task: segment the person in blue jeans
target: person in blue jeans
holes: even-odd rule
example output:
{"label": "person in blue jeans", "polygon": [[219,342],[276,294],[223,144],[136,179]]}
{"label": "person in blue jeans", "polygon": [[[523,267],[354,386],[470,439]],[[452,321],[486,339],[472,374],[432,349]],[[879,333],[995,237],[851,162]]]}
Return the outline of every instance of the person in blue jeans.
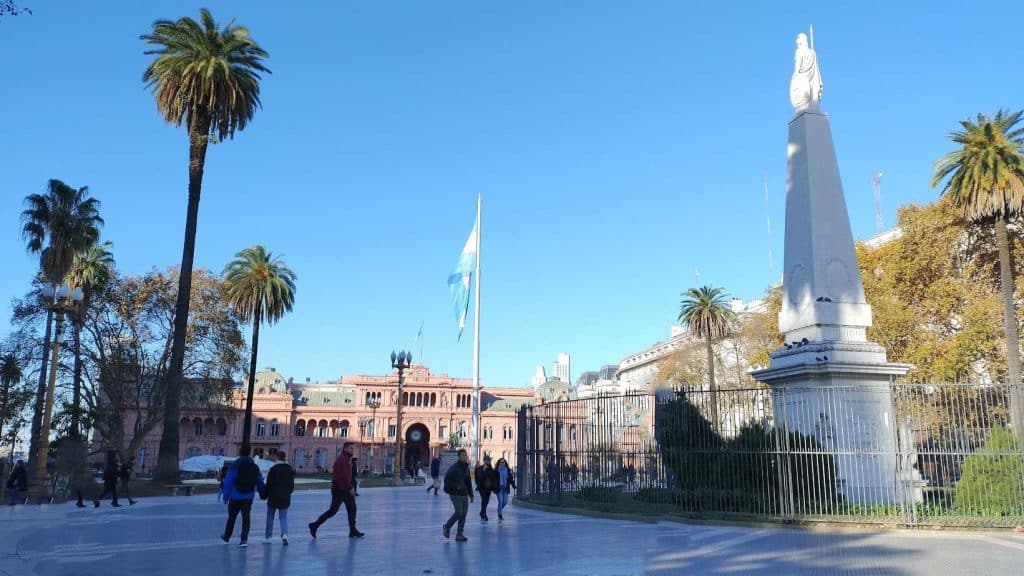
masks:
{"label": "person in blue jeans", "polygon": [[23,501],[25,491],[27,490],[27,474],[25,460],[19,460],[16,465],[12,470],[7,482],[7,487],[10,492],[9,506],[13,506],[18,502]]}
{"label": "person in blue jeans", "polygon": [[497,462],[495,469],[498,477],[497,495],[498,505],[498,516],[499,520],[503,520],[502,510],[507,506],[508,498],[511,489],[516,488],[514,477],[512,470],[509,466],[505,458],[500,458]]}
{"label": "person in blue jeans", "polygon": [[272,536],[275,513],[279,516],[282,542],[283,545],[288,546],[288,510],[294,486],[295,473],[293,468],[286,461],[286,453],[279,452],[274,455],[278,461],[270,470],[267,475],[266,488],[264,493],[267,501],[267,514],[265,534],[265,539],[269,540]]}
{"label": "person in blue jeans", "polygon": [[250,528],[250,517],[252,504],[257,491],[264,492],[265,486],[261,471],[254,461],[250,456],[251,451],[249,446],[243,445],[239,450],[239,455],[227,473],[223,487],[218,497],[228,505],[228,517],[221,539],[224,543],[229,543],[233,530],[237,515],[242,514],[242,530],[239,543],[239,547],[246,547]]}

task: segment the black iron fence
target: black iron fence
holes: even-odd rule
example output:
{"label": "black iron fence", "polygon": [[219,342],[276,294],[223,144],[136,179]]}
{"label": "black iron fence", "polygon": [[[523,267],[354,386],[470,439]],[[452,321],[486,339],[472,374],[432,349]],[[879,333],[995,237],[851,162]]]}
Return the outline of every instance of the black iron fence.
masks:
{"label": "black iron fence", "polygon": [[911,525],[1024,526],[1024,455],[1020,426],[1010,423],[1011,387],[1005,385],[893,383],[887,386],[798,387],[710,391],[698,388],[554,402],[525,408],[519,413],[519,498],[545,504],[631,513],[675,514],[696,517],[730,517],[800,521],[838,521]]}

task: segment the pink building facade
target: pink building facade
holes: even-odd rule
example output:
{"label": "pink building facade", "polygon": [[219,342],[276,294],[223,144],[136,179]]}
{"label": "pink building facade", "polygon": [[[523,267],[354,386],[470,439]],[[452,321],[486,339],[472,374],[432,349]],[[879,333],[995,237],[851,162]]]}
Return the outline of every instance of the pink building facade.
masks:
{"label": "pink building facade", "polygon": [[[392,471],[396,434],[401,433],[403,468],[418,464],[427,469],[431,458],[448,448],[450,435],[457,435],[465,446],[469,442],[472,408],[472,380],[432,374],[426,366],[416,365],[405,373],[404,400],[402,404],[402,431],[397,430],[398,373],[382,376],[343,376],[334,382],[298,383],[269,368],[258,371],[253,402],[252,447],[255,455],[267,456],[271,451],[285,452],[298,473],[311,473],[330,468],[345,442],[356,442],[359,469],[379,473]],[[236,388],[229,406],[213,409],[182,406],[180,459],[201,455],[236,455],[241,443],[245,397],[244,388]],[[531,388],[481,388],[481,413],[480,432],[482,453],[506,458],[512,466],[516,466],[517,409],[535,401]],[[155,464],[162,429],[158,427],[149,433],[136,457],[136,472],[148,473]],[[135,423],[126,421],[126,430]]]}

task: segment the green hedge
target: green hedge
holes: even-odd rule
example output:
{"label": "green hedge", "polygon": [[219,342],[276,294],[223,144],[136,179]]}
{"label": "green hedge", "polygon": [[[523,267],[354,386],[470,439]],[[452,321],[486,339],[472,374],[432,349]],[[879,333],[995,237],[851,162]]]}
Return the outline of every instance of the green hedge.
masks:
{"label": "green hedge", "polygon": [[1013,431],[1000,427],[993,429],[984,446],[979,450],[965,459],[962,466],[960,479],[956,484],[953,507],[956,512],[965,515],[998,516],[1024,515],[1024,458],[1021,454],[1021,441]]}

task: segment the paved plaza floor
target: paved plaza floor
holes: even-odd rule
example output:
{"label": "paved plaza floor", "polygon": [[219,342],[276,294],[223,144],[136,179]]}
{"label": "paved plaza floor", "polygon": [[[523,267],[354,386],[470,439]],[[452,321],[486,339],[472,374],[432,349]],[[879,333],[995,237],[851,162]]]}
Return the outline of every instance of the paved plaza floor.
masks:
{"label": "paved plaza floor", "polygon": [[358,498],[359,525],[367,537],[349,541],[343,511],[321,528],[314,542],[305,527],[329,502],[328,491],[297,491],[290,512],[290,546],[282,547],[279,537],[264,543],[265,503],[256,502],[248,549],[239,549],[237,532],[229,546],[219,541],[226,510],[212,495],[147,498],[135,506],[78,509],[71,504],[36,507],[0,507],[0,574],[7,576],[207,576],[425,575],[688,575],[692,574],[859,575],[1021,574],[1024,569],[1024,536],[1007,532],[945,533],[897,531],[881,532],[700,525],[665,522],[655,524],[554,514],[512,506],[500,523],[492,509],[491,521],[485,524],[471,508],[465,544],[443,539],[440,527],[451,511],[447,497],[427,496],[423,488],[365,489]]}

